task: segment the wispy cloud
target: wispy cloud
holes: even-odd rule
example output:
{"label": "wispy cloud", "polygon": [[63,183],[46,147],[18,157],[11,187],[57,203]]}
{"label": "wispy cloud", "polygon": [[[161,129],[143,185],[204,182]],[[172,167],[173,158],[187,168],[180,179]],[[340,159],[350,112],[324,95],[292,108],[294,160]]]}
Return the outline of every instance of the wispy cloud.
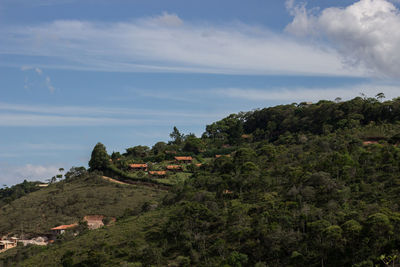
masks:
{"label": "wispy cloud", "polygon": [[202,124],[222,117],[227,114],[223,112],[189,112],[184,110],[180,111],[166,110],[144,109],[115,108],[99,107],[68,106],[32,105],[26,105],[3,103],[0,102],[0,126],[23,126],[32,127],[47,126],[51,127],[58,126],[112,126],[157,125],[172,125],[177,123],[186,124]]}
{"label": "wispy cloud", "polygon": [[274,33],[265,28],[238,23],[211,26],[205,23],[195,23],[184,21],[175,14],[164,13],[159,16],[138,19],[125,22],[105,23],[74,20],[70,21],[60,20],[49,23],[24,27],[18,26],[1,29],[2,41],[0,45],[0,54],[26,55],[25,59],[42,57],[41,62],[35,62],[48,67],[65,68],[84,70],[114,71],[123,72],[141,71],[152,72],[188,72],[238,74],[279,74],[361,76],[365,74],[362,69],[345,66],[335,50],[304,42],[300,42],[283,34]]}
{"label": "wispy cloud", "polygon": [[392,85],[364,84],[359,84],[359,85],[339,87],[335,88],[330,87],[324,88],[316,88],[312,89],[306,88],[273,88],[265,89],[239,88],[234,88],[216,89],[215,92],[217,95],[231,98],[244,99],[255,102],[275,101],[283,103],[287,103],[307,101],[318,101],[322,99],[329,100],[333,100],[338,97],[342,98],[344,100],[353,98],[358,96],[362,93],[370,97],[373,97],[377,94],[383,92],[389,100],[390,99],[398,96],[400,89],[398,86]]}

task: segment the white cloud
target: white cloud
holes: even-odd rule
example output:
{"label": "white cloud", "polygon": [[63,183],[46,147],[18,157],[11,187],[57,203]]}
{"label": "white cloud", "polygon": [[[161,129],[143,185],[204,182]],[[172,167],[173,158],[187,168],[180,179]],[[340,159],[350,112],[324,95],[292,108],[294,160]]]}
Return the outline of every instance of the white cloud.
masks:
{"label": "white cloud", "polygon": [[175,14],[170,14],[166,12],[163,12],[163,14],[159,16],[154,17],[153,19],[143,21],[146,23],[153,24],[161,26],[181,26],[183,25],[183,21]]}
{"label": "white cloud", "polygon": [[306,88],[279,88],[263,89],[241,88],[228,88],[215,90],[215,94],[222,96],[233,98],[250,100],[255,102],[276,101],[283,103],[301,102],[306,101],[333,100],[338,97],[342,98],[344,101],[358,96],[362,93],[369,97],[373,97],[377,94],[383,92],[388,100],[397,97],[398,97],[400,90],[398,86],[391,85],[369,84],[357,84],[359,85],[331,88],[316,88],[312,89]]}
{"label": "white cloud", "polygon": [[48,62],[42,61],[42,66],[57,68],[68,68],[82,70],[117,71],[122,72],[142,71],[151,72],[188,72],[211,73],[240,74],[280,74],[364,76],[364,71],[359,68],[344,67],[339,56],[334,50],[315,46],[289,38],[283,34],[276,34],[264,28],[236,23],[224,26],[184,22],[175,14],[164,13],[160,16],[140,19],[128,22],[104,23],[73,20],[68,21],[60,20],[50,23],[26,27],[12,27],[0,29],[2,40],[0,44],[0,53],[5,54],[22,55],[35,58],[40,57],[47,58]]}
{"label": "white cloud", "polygon": [[353,4],[344,8],[331,7],[318,12],[314,10],[307,10],[304,5],[299,5],[293,4],[293,1],[287,2],[287,6],[294,17],[292,22],[286,28],[287,31],[298,36],[313,36],[325,38],[329,43],[333,47],[342,55],[344,61],[349,65],[365,66],[373,73],[378,73],[385,76],[400,78],[400,55],[398,52],[400,48],[400,15],[399,11],[391,2],[384,0],[361,0]]}
{"label": "white cloud", "polygon": [[59,166],[47,165],[49,166],[41,165],[36,165],[28,164],[21,166],[14,166],[3,164],[0,167],[0,183],[1,185],[5,184],[9,186],[19,183],[26,179],[30,181],[44,181],[58,174],[58,169],[63,166]]}

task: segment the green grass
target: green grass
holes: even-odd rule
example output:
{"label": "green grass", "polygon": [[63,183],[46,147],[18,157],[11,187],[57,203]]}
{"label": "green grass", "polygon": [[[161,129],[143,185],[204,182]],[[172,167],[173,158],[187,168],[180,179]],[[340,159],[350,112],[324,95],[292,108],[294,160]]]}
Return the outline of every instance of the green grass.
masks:
{"label": "green grass", "polygon": [[23,257],[22,255],[29,256],[29,258],[22,262],[20,266],[61,266],[61,259],[68,251],[72,252],[74,264],[87,260],[90,257],[99,257],[104,265],[101,266],[135,266],[126,264],[138,261],[136,258],[141,257],[146,254],[146,250],[151,249],[145,239],[149,235],[157,229],[163,220],[168,219],[168,209],[161,210],[156,210],[144,213],[139,216],[130,217],[119,221],[114,225],[90,231],[69,240],[65,240],[62,242],[57,242],[46,247],[20,247],[16,249],[10,250],[0,256],[0,267],[2,260],[7,259],[9,263],[16,257]]}
{"label": "green grass", "polygon": [[146,202],[157,201],[166,193],[149,187],[129,185],[121,185],[105,181],[99,177],[94,175],[90,175],[70,182],[62,181],[18,199],[0,208],[0,235],[22,235],[33,236],[48,233],[50,228],[62,224],[67,224],[77,222],[85,215],[96,214],[114,217],[120,217],[127,211],[140,210],[141,206]]}

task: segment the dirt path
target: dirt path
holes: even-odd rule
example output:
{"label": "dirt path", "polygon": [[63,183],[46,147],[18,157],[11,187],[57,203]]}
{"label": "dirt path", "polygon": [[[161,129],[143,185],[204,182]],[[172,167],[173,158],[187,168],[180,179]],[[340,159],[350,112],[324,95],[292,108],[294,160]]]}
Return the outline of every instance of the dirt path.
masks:
{"label": "dirt path", "polygon": [[102,176],[102,178],[110,182],[127,185],[140,185],[149,187],[154,188],[160,190],[168,191],[170,188],[171,187],[160,185],[158,185],[153,183],[137,181],[123,182],[106,176]]}
{"label": "dirt path", "polygon": [[131,185],[131,184],[123,182],[117,180],[106,176],[102,176],[102,178],[108,181],[119,184]]}

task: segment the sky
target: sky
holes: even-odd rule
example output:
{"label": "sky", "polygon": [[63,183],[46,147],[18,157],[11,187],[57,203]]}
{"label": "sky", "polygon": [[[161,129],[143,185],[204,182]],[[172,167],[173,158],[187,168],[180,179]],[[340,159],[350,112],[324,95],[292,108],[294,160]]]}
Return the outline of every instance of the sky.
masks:
{"label": "sky", "polygon": [[0,5],[0,185],[12,185],[25,180],[45,180],[57,174],[59,168],[68,169],[73,166],[87,166],[91,151],[97,142],[102,142],[110,153],[138,145],[152,145],[158,141],[167,141],[174,125],[184,134],[194,133],[199,137],[207,125],[232,113],[277,105],[321,100],[350,99],[364,94],[371,97],[382,91],[388,100],[400,96],[400,30],[400,1],[378,0],[310,0],[306,1],[258,0],[222,0],[216,1],[168,0],[1,0]]}

